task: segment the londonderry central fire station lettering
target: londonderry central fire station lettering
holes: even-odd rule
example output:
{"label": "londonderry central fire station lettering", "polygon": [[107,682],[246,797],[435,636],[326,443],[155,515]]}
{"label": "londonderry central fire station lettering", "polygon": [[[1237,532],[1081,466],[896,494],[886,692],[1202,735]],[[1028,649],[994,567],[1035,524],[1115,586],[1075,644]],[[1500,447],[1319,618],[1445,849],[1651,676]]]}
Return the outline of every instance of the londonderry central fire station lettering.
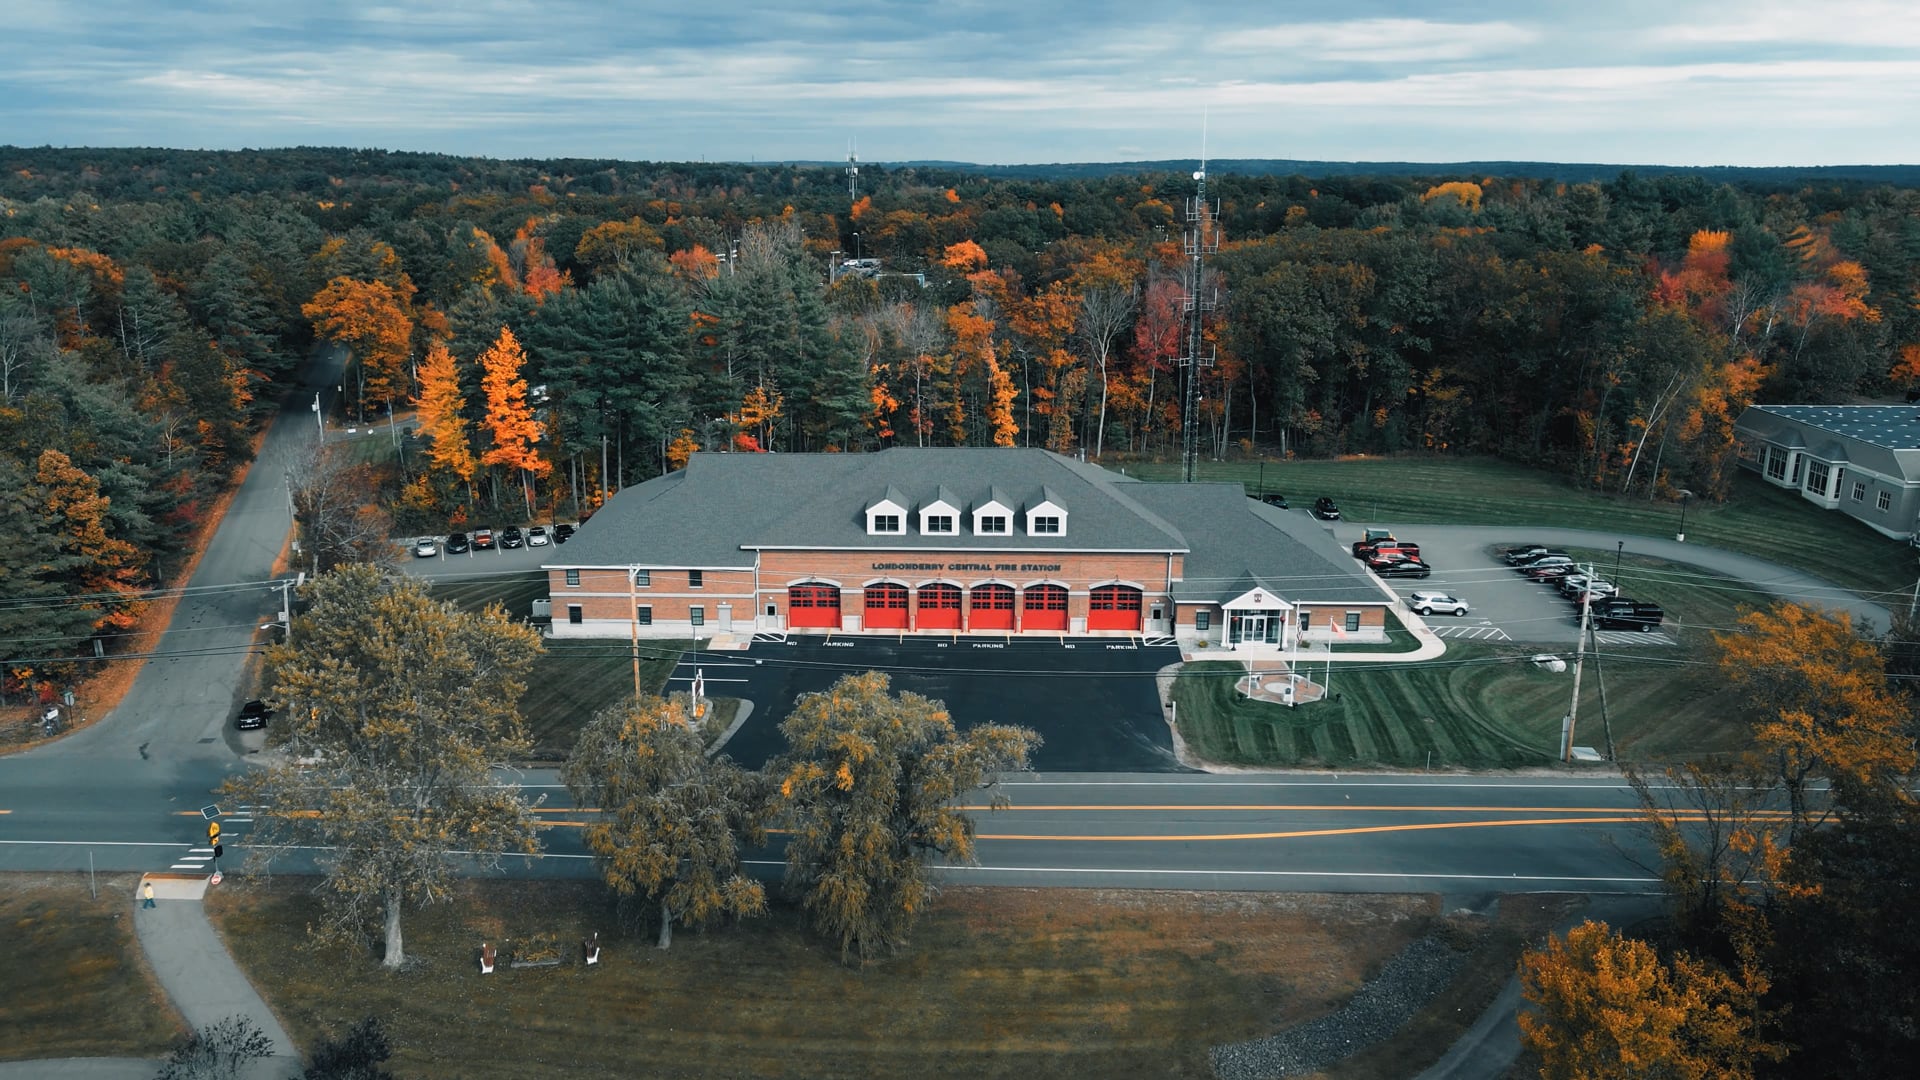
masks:
{"label": "londonderry central fire station lettering", "polygon": [[871,568],[876,571],[932,571],[955,572],[1060,572],[1061,564],[989,564],[967,563],[872,563]]}

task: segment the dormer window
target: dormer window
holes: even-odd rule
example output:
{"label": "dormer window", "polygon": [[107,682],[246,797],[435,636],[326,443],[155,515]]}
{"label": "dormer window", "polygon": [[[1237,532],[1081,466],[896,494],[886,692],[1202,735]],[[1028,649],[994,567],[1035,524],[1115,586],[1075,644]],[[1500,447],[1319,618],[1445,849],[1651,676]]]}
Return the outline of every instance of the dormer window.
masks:
{"label": "dormer window", "polygon": [[1055,537],[1064,535],[1067,511],[1052,492],[1042,488],[1042,497],[1038,502],[1026,508],[1025,514],[1026,532],[1029,537]]}
{"label": "dormer window", "polygon": [[957,524],[963,503],[947,487],[941,486],[934,493],[934,498],[921,506],[918,511],[920,532],[925,535],[957,535]]}
{"label": "dormer window", "polygon": [[1003,514],[988,514],[977,517],[975,530],[976,534],[991,535],[1006,535],[1009,531],[1009,518]]}
{"label": "dormer window", "polygon": [[989,490],[987,500],[978,504],[972,510],[972,528],[976,535],[1006,536],[1010,534],[1016,503],[1009,499],[1001,489],[996,487]]}
{"label": "dormer window", "polygon": [[882,497],[870,503],[865,509],[866,531],[871,535],[900,535],[905,533],[909,503],[896,489],[889,487]]}

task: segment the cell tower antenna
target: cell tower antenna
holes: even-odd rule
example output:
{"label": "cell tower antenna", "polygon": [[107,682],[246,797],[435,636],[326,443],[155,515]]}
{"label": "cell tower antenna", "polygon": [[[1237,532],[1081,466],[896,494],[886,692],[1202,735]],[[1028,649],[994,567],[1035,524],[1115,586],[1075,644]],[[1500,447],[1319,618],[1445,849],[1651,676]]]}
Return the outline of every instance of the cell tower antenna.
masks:
{"label": "cell tower antenna", "polygon": [[1183,310],[1187,319],[1185,353],[1178,362],[1186,377],[1182,416],[1183,472],[1185,481],[1193,482],[1199,449],[1200,376],[1202,371],[1213,366],[1215,358],[1213,348],[1205,343],[1206,315],[1215,308],[1217,296],[1209,292],[1206,280],[1206,256],[1218,251],[1219,235],[1215,220],[1218,214],[1218,204],[1208,205],[1206,193],[1205,142],[1206,120],[1203,112],[1203,141],[1200,168],[1192,174],[1196,187],[1195,195],[1188,200],[1186,214],[1188,226],[1185,238],[1186,251],[1189,257],[1188,290],[1183,299]]}
{"label": "cell tower antenna", "polygon": [[857,144],[850,141],[847,161],[846,174],[848,181],[850,203],[858,203],[858,193],[857,189],[859,168],[857,162]]}

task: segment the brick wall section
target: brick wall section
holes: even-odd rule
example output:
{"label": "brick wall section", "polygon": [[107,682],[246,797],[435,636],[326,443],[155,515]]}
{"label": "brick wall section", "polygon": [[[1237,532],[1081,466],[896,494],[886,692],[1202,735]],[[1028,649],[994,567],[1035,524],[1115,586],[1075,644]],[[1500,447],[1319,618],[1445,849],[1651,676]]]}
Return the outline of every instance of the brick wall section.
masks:
{"label": "brick wall section", "polygon": [[[700,605],[710,634],[719,603],[731,603],[734,630],[747,629],[772,606],[780,625],[788,618],[788,586],[808,581],[839,585],[846,624],[852,627],[863,609],[863,589],[870,583],[885,581],[915,588],[938,581],[959,586],[964,592],[979,584],[1006,584],[1018,591],[1035,584],[1061,585],[1068,589],[1068,616],[1074,629],[1085,627],[1091,589],[1102,584],[1128,584],[1142,589],[1142,619],[1150,618],[1154,606],[1166,607],[1167,556],[1162,554],[996,553],[922,550],[905,552],[833,552],[771,551],[762,553],[757,597],[752,571],[706,569],[700,589],[689,587],[687,569],[648,569],[649,584],[635,590],[631,602],[651,606],[653,626],[640,628],[641,636],[685,636],[691,606]],[[579,569],[577,585],[568,585],[566,570],[549,571],[553,626],[557,636],[623,636],[630,632],[628,571],[621,569]],[[572,623],[569,606],[580,607],[581,623]],[[1179,556],[1172,562],[1177,575]]]}

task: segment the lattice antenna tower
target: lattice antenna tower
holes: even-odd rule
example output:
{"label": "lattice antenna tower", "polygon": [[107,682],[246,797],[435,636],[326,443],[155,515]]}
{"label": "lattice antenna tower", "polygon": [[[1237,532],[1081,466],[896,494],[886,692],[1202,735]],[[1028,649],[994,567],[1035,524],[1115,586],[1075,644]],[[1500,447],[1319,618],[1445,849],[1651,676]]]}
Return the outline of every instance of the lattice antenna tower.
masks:
{"label": "lattice antenna tower", "polygon": [[1185,249],[1190,261],[1187,291],[1181,302],[1187,322],[1185,352],[1177,362],[1186,374],[1182,415],[1184,481],[1193,482],[1199,449],[1200,374],[1215,363],[1214,349],[1204,342],[1205,319],[1216,307],[1217,290],[1211,291],[1206,281],[1206,257],[1218,251],[1219,235],[1214,223],[1218,213],[1218,203],[1208,204],[1206,192],[1206,163],[1203,132],[1203,152],[1199,169],[1192,174],[1196,184],[1195,194],[1186,203]]}
{"label": "lattice antenna tower", "polygon": [[845,172],[848,180],[850,205],[858,202],[858,194],[857,189],[859,168],[857,162],[857,153],[854,145],[850,144]]}

